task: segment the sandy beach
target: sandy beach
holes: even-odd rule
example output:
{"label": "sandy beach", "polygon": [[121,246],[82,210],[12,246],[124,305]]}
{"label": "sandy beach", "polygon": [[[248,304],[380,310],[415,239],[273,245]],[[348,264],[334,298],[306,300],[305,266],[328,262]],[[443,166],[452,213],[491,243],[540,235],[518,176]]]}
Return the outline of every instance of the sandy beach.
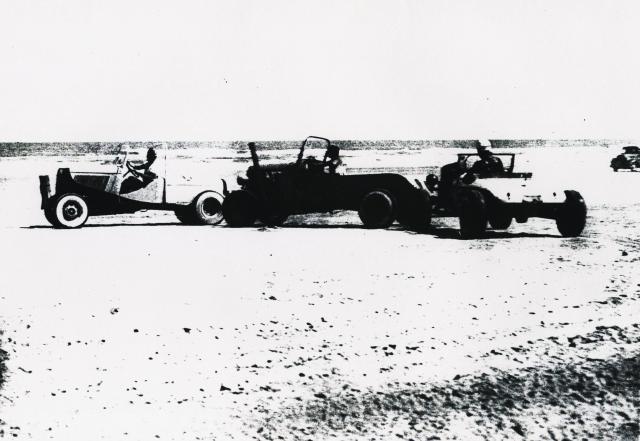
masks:
{"label": "sandy beach", "polygon": [[[479,240],[458,240],[456,219],[436,219],[426,233],[409,232],[396,225],[385,231],[364,230],[356,213],[291,217],[282,228],[239,228],[182,226],[171,212],[142,212],[131,215],[93,218],[80,230],[52,230],[39,209],[38,174],[54,174],[57,166],[100,167],[107,158],[97,155],[16,157],[0,158],[0,242],[3,246],[0,280],[0,346],[8,353],[6,380],[0,392],[0,435],[22,439],[191,440],[300,439],[406,440],[449,439],[606,439],[635,440],[640,436],[640,240],[640,173],[613,173],[607,165],[620,149],[616,147],[518,149],[517,171],[532,171],[542,186],[580,191],[589,205],[588,225],[580,238],[560,238],[553,221],[535,218]],[[232,179],[248,165],[246,154],[180,151],[172,159],[172,182],[182,185],[206,182],[219,191],[221,178]],[[417,178],[451,160],[455,150],[434,149],[400,151],[344,151],[348,170],[371,171],[392,167]],[[280,160],[290,153],[279,151],[271,159]]]}

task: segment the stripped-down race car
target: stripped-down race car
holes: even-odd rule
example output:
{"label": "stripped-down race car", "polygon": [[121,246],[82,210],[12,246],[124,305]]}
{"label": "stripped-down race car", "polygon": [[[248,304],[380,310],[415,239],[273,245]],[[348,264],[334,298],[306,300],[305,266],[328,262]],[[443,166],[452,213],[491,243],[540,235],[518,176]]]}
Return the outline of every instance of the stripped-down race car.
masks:
{"label": "stripped-down race car", "polygon": [[461,238],[476,238],[484,236],[488,223],[493,229],[500,230],[508,229],[514,218],[518,223],[523,223],[534,217],[554,219],[560,234],[565,237],[579,236],[585,227],[587,211],[586,203],[580,194],[574,190],[547,189],[536,185],[532,180],[532,173],[514,172],[515,153],[494,154],[480,149],[479,153],[460,153],[456,162],[442,166],[440,177],[432,174],[428,175],[425,182],[426,188],[430,192],[433,203],[432,216],[451,217],[459,217],[460,232]]}
{"label": "stripped-down race car", "polygon": [[142,210],[172,210],[180,221],[187,224],[219,224],[222,220],[222,195],[212,190],[196,187],[186,188],[187,192],[181,191],[170,192],[168,197],[166,177],[166,146],[161,151],[165,166],[160,176],[153,172],[151,166],[159,163],[155,149],[151,148],[147,151],[146,163],[137,164],[134,157],[135,151],[120,150],[115,161],[99,172],[79,172],[64,168],[58,169],[55,182],[55,191],[52,196],[50,178],[46,175],[40,176],[41,208],[50,224],[57,228],[77,228],[82,226],[90,216],[95,216],[132,213]]}
{"label": "stripped-down race car", "polygon": [[[401,175],[389,173],[353,175],[342,175],[337,171],[341,163],[338,147],[325,138],[310,136],[302,143],[295,163],[260,165],[255,143],[248,143],[253,164],[247,169],[246,176],[237,178],[240,189],[229,192],[224,182],[224,200],[222,208],[225,221],[230,227],[245,227],[253,225],[258,220],[269,226],[280,226],[289,215],[328,212],[336,210],[357,210],[365,228],[386,228],[396,220],[409,229],[422,229],[430,224],[430,204],[428,192],[415,186]],[[310,155],[305,158],[305,150],[315,150],[324,155],[322,161]]]}
{"label": "stripped-down race car", "polygon": [[610,163],[610,167],[611,167],[615,173],[619,170],[624,170],[635,171],[640,169],[640,147],[636,146],[627,146],[623,148],[623,153],[620,154],[612,159]]}

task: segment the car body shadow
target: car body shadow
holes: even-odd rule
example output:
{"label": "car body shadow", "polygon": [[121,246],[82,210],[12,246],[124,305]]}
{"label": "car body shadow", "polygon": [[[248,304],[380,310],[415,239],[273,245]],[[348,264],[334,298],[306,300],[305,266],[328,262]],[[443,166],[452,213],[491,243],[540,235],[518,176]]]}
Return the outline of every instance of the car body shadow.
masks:
{"label": "car body shadow", "polygon": [[[114,227],[147,227],[170,226],[189,226],[183,224],[179,222],[163,222],[153,223],[150,222],[146,223],[121,223],[87,224],[83,225],[80,229],[91,228]],[[49,225],[32,225],[28,226],[24,226],[19,228],[26,229],[59,229]]]}
{"label": "car body shadow", "polygon": [[[244,227],[238,228],[230,227],[225,224],[211,225],[186,225],[179,222],[159,222],[155,223],[147,222],[145,223],[114,223],[86,224],[81,228],[103,228],[126,227],[158,227],[175,226],[186,227],[190,226],[209,227],[256,230],[299,229],[307,229],[311,230],[322,229],[334,229],[367,230],[369,229],[359,224],[349,223],[324,223],[318,224],[297,222],[293,223],[287,223],[281,226],[268,226],[259,224],[249,227]],[[454,239],[461,240],[458,229],[447,227],[432,227],[422,230],[413,230],[404,228],[398,225],[394,225],[386,229],[387,231],[400,232],[416,235],[428,235],[433,236],[439,239]],[[500,231],[488,230],[480,240],[485,239],[504,239],[527,238],[558,238],[561,236],[548,234],[519,232],[517,233],[511,233],[507,231]],[[23,229],[57,229],[49,225],[31,225],[19,227]]]}
{"label": "car body shadow", "polygon": [[[474,240],[493,239],[504,239],[527,238],[559,238],[562,236],[542,233],[532,233],[522,232],[514,233],[503,230],[488,230],[482,237]],[[414,231],[406,230],[413,234],[422,234],[431,235],[439,239],[449,239],[470,240],[468,239],[462,239],[458,229],[449,227],[439,228],[434,227],[423,231]]]}

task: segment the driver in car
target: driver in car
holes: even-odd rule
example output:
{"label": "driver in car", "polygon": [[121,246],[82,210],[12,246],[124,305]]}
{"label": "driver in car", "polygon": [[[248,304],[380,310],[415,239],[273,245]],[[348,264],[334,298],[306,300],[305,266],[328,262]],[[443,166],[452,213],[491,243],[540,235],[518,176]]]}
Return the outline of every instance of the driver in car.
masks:
{"label": "driver in car", "polygon": [[142,180],[145,185],[157,178],[157,175],[149,170],[157,158],[157,154],[153,148],[149,148],[147,152],[147,162],[140,165],[134,166],[130,166],[135,170],[143,170],[142,172],[138,173]]}
{"label": "driver in car", "polygon": [[154,148],[149,148],[147,152],[147,161],[140,165],[134,165],[127,161],[126,165],[132,175],[123,180],[120,189],[120,194],[130,193],[145,187],[155,179],[157,178],[157,175],[150,170],[151,167],[157,158]]}
{"label": "driver in car", "polygon": [[495,176],[504,173],[504,166],[501,160],[492,153],[487,147],[482,145],[479,141],[475,141],[476,148],[480,159],[475,162],[469,171],[483,176]]}
{"label": "driver in car", "polygon": [[313,156],[308,156],[304,162],[306,169],[321,174],[337,174],[339,169],[343,164],[340,158],[339,147],[331,145],[326,149],[322,162]]}
{"label": "driver in car", "polygon": [[334,145],[330,145],[325,153],[323,160],[323,168],[328,169],[328,174],[336,174],[338,169],[343,163],[340,157],[339,147]]}

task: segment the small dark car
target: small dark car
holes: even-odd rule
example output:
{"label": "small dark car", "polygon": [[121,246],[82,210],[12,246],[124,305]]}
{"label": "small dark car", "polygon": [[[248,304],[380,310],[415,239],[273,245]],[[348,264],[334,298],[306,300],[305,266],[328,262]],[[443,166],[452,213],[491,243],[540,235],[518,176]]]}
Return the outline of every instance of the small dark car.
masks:
{"label": "small dark car", "polygon": [[[574,190],[560,190],[538,185],[532,185],[532,172],[514,172],[515,153],[490,153],[486,156],[481,153],[459,153],[456,162],[443,166],[439,177],[432,174],[427,176],[425,183],[433,202],[432,216],[451,217],[459,217],[460,232],[461,238],[476,238],[484,235],[488,224],[495,230],[507,229],[511,224],[513,219],[520,223],[527,222],[529,218],[536,217],[554,219],[561,235],[565,237],[574,237],[580,235],[586,223],[587,207],[580,193]],[[482,159],[488,159],[494,168],[485,168]]]}
{"label": "small dark car", "polygon": [[[225,199],[222,208],[224,219],[229,226],[236,227],[251,226],[258,220],[269,226],[281,225],[289,215],[325,212],[337,210],[357,210],[365,228],[386,228],[396,220],[407,228],[416,229],[426,228],[430,222],[430,204],[428,192],[415,186],[401,175],[389,173],[373,174],[343,175],[336,170],[341,162],[339,148],[326,138],[310,136],[301,145],[296,162],[281,164],[261,165],[258,158],[256,143],[249,143],[253,165],[248,168],[246,176],[237,178],[240,189],[229,192],[225,181],[224,190]],[[312,156],[305,157],[305,148],[318,142],[325,147],[324,157],[321,161]]]}
{"label": "small dark car", "polygon": [[620,154],[612,159],[610,165],[614,172],[616,172],[619,170],[624,170],[635,171],[640,168],[640,147],[636,146],[627,146],[623,148],[623,153]]}
{"label": "small dark car", "polygon": [[[131,213],[145,209],[174,211],[175,215],[181,222],[189,224],[219,224],[222,220],[222,195],[214,191],[197,187],[187,188],[188,194],[174,193],[168,197],[165,175],[159,176],[150,171],[150,165],[135,165],[130,156],[133,152],[121,151],[115,161],[115,171],[112,165],[103,172],[73,172],[68,168],[58,168],[55,183],[55,193],[51,196],[51,185],[49,176],[40,176],[41,207],[48,222],[56,228],[77,228],[82,226],[90,216],[94,216]],[[146,164],[153,163],[156,158],[155,149],[149,149]],[[166,150],[162,154],[166,157]]]}

